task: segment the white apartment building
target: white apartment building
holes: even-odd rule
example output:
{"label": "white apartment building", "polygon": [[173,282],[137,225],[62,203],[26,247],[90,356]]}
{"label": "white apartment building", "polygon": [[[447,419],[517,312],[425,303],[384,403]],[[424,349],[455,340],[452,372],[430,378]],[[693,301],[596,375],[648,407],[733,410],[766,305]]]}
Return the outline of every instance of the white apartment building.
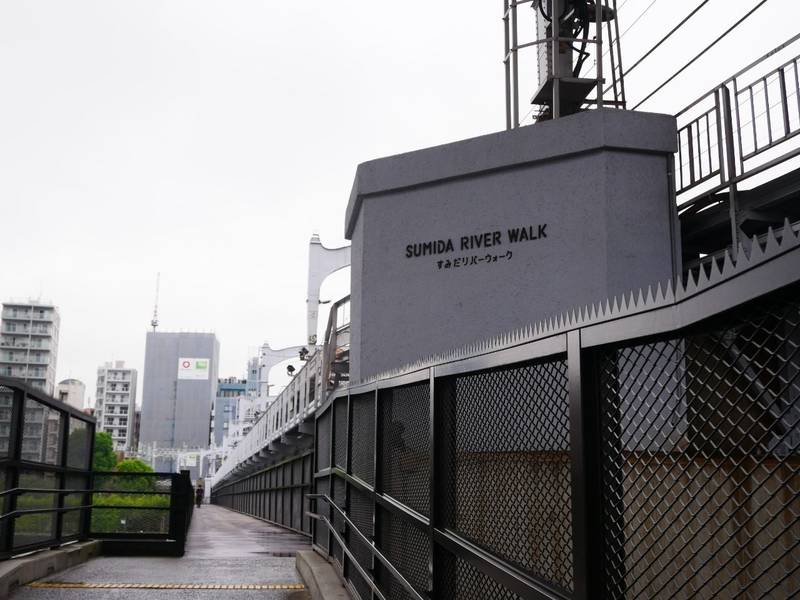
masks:
{"label": "white apartment building", "polygon": [[83,410],[85,402],[85,385],[80,380],[74,379],[67,379],[58,383],[56,390],[56,398],[62,402],[66,403],[79,410]]}
{"label": "white apartment building", "polygon": [[115,451],[132,451],[136,450],[134,441],[136,388],[138,375],[136,369],[126,368],[124,361],[107,362],[98,368],[97,373],[95,416],[97,420],[97,431],[104,431],[112,436]]}
{"label": "white apartment building", "polygon": [[54,393],[60,317],[57,309],[54,305],[37,301],[26,302],[3,302],[0,317],[0,376],[14,377],[20,379],[52,396]]}

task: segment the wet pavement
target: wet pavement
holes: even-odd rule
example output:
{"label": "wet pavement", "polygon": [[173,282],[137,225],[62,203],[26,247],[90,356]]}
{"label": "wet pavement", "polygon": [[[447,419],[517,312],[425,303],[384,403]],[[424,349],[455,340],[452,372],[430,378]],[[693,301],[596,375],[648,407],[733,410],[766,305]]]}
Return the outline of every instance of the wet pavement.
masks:
{"label": "wet pavement", "polygon": [[[234,600],[310,600],[310,595],[303,589],[285,589],[303,585],[296,571],[294,552],[311,548],[308,538],[262,521],[215,506],[205,505],[201,509],[195,510],[184,556],[180,558],[142,557],[101,557],[41,580],[45,584],[79,584],[79,587],[54,587],[40,588],[24,586],[11,595],[12,600],[48,600],[109,599],[113,600],[198,599],[230,598]],[[147,584],[177,584],[184,589],[144,589]],[[105,588],[89,587],[104,584],[133,584],[140,588]],[[222,586],[253,586],[258,589],[226,589]],[[221,586],[216,589],[185,589],[189,585],[208,587]]]}

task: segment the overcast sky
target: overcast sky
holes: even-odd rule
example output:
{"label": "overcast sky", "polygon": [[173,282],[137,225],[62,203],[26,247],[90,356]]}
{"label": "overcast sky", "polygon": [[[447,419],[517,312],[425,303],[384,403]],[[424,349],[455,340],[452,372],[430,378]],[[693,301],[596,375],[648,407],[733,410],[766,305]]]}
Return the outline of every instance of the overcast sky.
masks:
{"label": "overcast sky", "polygon": [[[97,364],[122,359],[142,370],[145,334],[152,314],[156,273],[161,271],[160,329],[215,331],[221,343],[220,376],[243,375],[246,360],[264,340],[276,348],[304,342],[307,245],[313,230],[330,246],[343,244],[343,214],[358,162],[504,129],[502,0],[279,2],[272,0],[69,0],[6,0],[0,4],[0,257],[0,299],[38,297],[55,302],[62,317],[57,376],[83,379],[92,398]],[[771,0],[744,26],[644,108],[672,112],[797,31],[800,13],[796,0]],[[712,0],[685,29],[627,80],[629,99],[638,99],[755,4],[753,0]],[[622,0],[620,10],[623,50],[628,65],[699,2],[692,0]],[[348,273],[341,273],[322,293],[334,299],[347,292]]]}

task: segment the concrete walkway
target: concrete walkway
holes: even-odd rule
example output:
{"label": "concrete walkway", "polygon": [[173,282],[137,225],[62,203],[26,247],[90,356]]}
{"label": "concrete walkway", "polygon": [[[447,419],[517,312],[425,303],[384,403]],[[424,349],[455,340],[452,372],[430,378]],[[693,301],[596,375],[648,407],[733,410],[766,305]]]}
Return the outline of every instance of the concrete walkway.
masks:
{"label": "concrete walkway", "polygon": [[[303,584],[295,569],[294,552],[311,548],[308,538],[268,524],[256,519],[215,506],[206,505],[195,511],[187,543],[186,553],[183,558],[101,557],[37,582],[45,583],[88,584],[84,586],[41,588],[23,586],[11,596],[11,600],[100,600],[206,599],[227,598],[234,600],[310,600],[310,595],[304,590],[268,589],[274,586]],[[92,588],[87,586],[104,583],[121,584],[225,584],[229,585],[258,584],[262,589],[156,589]]]}

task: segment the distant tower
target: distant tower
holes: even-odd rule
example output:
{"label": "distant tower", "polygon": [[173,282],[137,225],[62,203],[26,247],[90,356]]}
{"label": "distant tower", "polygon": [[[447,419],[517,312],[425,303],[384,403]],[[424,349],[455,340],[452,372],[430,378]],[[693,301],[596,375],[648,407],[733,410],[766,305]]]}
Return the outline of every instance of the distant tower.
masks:
{"label": "distant tower", "polygon": [[156,331],[158,324],[158,304],[159,298],[160,276],[160,271],[157,274],[156,286],[154,307],[153,316],[151,323],[154,332]]}

